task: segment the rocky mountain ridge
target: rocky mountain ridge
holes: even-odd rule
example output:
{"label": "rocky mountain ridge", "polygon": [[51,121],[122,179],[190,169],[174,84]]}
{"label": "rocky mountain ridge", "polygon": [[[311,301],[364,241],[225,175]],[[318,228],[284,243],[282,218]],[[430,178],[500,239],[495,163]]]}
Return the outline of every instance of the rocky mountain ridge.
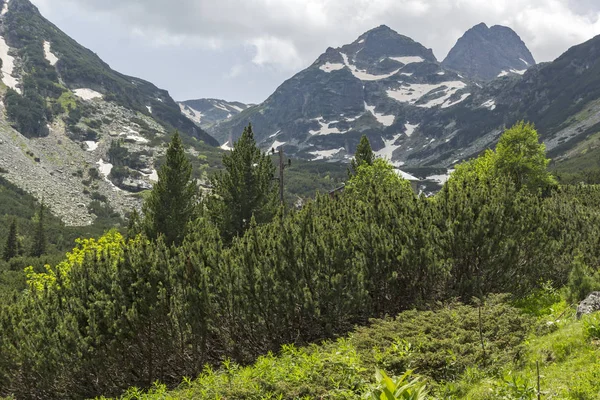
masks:
{"label": "rocky mountain ridge", "polygon": [[284,145],[286,152],[307,159],[348,159],[353,153],[356,145],[363,134],[367,135],[380,155],[390,158],[399,146],[395,143],[402,137],[410,137],[418,126],[421,120],[435,109],[451,107],[463,101],[470,95],[474,84],[456,73],[443,68],[433,55],[433,51],[383,25],[363,34],[352,43],[336,49],[329,48],[310,66],[282,84],[266,101],[212,127],[209,132],[225,146],[230,145],[245,125],[251,122],[254,126],[257,137],[265,149],[275,148]]}
{"label": "rocky mountain ridge", "polygon": [[486,24],[481,23],[468,30],[456,43],[442,63],[444,67],[453,70],[470,79],[477,81],[488,82],[498,77],[514,74],[522,75],[528,68],[536,64],[532,54],[516,32],[507,27],[496,25],[488,28]]}
{"label": "rocky mountain ridge", "polygon": [[183,114],[193,121],[199,126],[204,129],[208,129],[215,124],[229,119],[250,107],[250,105],[235,101],[231,102],[219,99],[201,98],[203,99],[189,100],[183,101],[178,103]]}

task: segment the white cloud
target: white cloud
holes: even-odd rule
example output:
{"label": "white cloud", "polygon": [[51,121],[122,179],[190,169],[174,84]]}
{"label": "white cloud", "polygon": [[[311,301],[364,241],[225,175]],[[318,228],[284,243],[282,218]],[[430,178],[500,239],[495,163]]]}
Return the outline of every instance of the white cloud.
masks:
{"label": "white cloud", "polygon": [[179,46],[192,44],[212,48],[224,48],[238,46],[243,42],[254,47],[253,62],[259,65],[276,65],[285,69],[294,69],[308,65],[329,46],[338,46],[352,41],[363,32],[381,24],[386,24],[400,33],[409,36],[434,50],[437,57],[442,59],[463,32],[479,22],[508,25],[517,31],[539,61],[552,60],[572,45],[579,43],[600,33],[600,3],[590,0],[500,0],[489,1],[473,0],[218,0],[159,0],[33,0],[44,11],[60,10],[67,6],[89,11],[109,13],[131,29],[132,33],[144,36],[154,45]]}
{"label": "white cloud", "polygon": [[252,61],[254,63],[261,66],[265,65],[282,66],[291,69],[296,69],[302,66],[303,62],[292,41],[271,36],[266,36],[253,39],[249,41],[256,51]]}

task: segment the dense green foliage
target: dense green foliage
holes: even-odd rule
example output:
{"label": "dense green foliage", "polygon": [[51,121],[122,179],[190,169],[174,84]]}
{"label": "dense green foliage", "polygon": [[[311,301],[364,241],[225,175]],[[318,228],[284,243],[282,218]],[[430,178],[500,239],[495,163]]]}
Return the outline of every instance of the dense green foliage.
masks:
{"label": "dense green foliage", "polygon": [[[323,379],[319,390],[302,386],[277,389],[281,375],[271,374],[264,386],[241,387],[251,393],[272,392],[274,397],[296,390],[289,398],[323,396],[335,381],[341,393],[337,398],[350,398],[363,391],[378,366],[397,376],[411,369],[436,381],[435,390],[441,391],[445,381],[456,380],[477,366],[492,374],[523,355],[519,347],[531,327],[530,319],[503,302],[490,302],[479,309],[450,307],[424,313],[408,310],[431,307],[455,297],[465,302],[482,301],[491,293],[507,293],[524,300],[548,281],[560,288],[571,281],[574,259],[596,272],[600,258],[600,188],[594,186],[552,187],[537,179],[538,168],[528,169],[516,180],[500,168],[508,158],[498,149],[460,166],[441,192],[430,198],[419,196],[383,159],[358,165],[344,192],[335,197],[319,196],[299,210],[276,214],[270,222],[258,220],[256,210],[240,216],[244,233],[236,237],[203,212],[190,224],[181,246],[166,246],[164,239],[152,240],[142,234],[127,241],[113,231],[98,240],[85,240],[62,262],[41,269],[27,268],[28,290],[13,303],[4,306],[0,319],[4,334],[0,341],[0,388],[19,397],[72,398],[100,395],[117,395],[130,386],[149,388],[157,379],[169,385],[179,383],[182,376],[200,376],[208,381],[224,380],[232,391],[233,373],[205,370],[205,365],[215,365],[227,359],[242,365],[291,343],[302,344],[340,336],[374,318],[400,314],[392,323],[387,320],[373,324],[380,336],[370,331],[347,349],[370,354],[372,369],[361,370],[362,361],[325,373],[329,364],[315,364],[298,371],[301,376],[315,370],[313,379]],[[242,184],[268,181],[255,178],[255,170],[273,172],[270,158],[254,151],[252,134],[247,131],[239,153],[229,155],[230,169],[242,177],[228,180]],[[536,164],[537,150],[513,161],[510,168]],[[266,358],[260,373],[278,368]],[[238,201],[260,197],[260,193],[249,192]],[[222,397],[244,397],[243,393],[229,392]],[[224,206],[220,212],[233,214],[237,210]],[[467,389],[446,387],[449,394]],[[313,364],[321,357],[307,355]],[[290,363],[303,356],[292,355]],[[213,399],[219,391],[206,394]],[[521,138],[528,143],[530,134]]]}

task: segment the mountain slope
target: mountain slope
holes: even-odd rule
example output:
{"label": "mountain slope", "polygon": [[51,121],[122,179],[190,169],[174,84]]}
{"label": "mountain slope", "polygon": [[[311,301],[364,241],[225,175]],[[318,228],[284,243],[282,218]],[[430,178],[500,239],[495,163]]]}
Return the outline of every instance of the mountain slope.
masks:
{"label": "mountain slope", "polygon": [[444,67],[458,72],[467,78],[482,81],[489,81],[501,76],[512,74],[521,74],[531,66],[535,65],[535,60],[525,44],[513,30],[507,27],[496,25],[489,28],[485,24],[481,23],[468,30],[457,42],[442,63]]}
{"label": "mountain slope", "polygon": [[286,152],[307,159],[344,159],[352,155],[361,135],[367,134],[375,150],[390,158],[397,148],[396,141],[413,133],[419,121],[436,108],[447,108],[459,103],[469,96],[470,83],[453,72],[444,70],[436,60],[431,50],[385,26],[380,26],[365,33],[352,43],[336,49],[329,48],[310,66],[282,84],[264,103],[251,107],[229,120],[213,126],[210,131],[225,147],[237,138],[249,121],[253,124],[256,137],[265,149],[285,145]]}
{"label": "mountain slope", "polygon": [[586,42],[570,49],[553,62],[538,65],[529,69],[524,75],[499,78],[473,93],[471,97],[450,112],[441,110],[421,126],[422,132],[438,138],[441,144],[435,148],[413,154],[402,154],[403,159],[409,164],[428,165],[451,165],[455,160],[473,156],[494,143],[503,128],[519,120],[531,121],[535,124],[551,156],[558,160],[574,156],[569,150],[585,139],[598,132],[600,124],[600,35]]}
{"label": "mountain slope", "polygon": [[248,108],[249,105],[239,102],[230,102],[218,99],[208,99],[203,99],[191,100],[183,101],[178,103],[181,109],[182,113],[201,127],[206,129],[215,124],[226,120]]}
{"label": "mountain slope", "polygon": [[[2,16],[3,40],[14,57],[13,80],[17,81],[21,91],[35,90],[43,97],[58,98],[65,89],[89,89],[122,106],[151,116],[167,129],[175,128],[189,135],[199,138],[209,144],[217,145],[213,139],[181,114],[178,106],[166,92],[143,80],[127,76],[114,71],[95,54],[77,43],[40,15],[36,7],[27,0],[4,0],[5,12]],[[97,96],[94,92],[87,91],[88,95]],[[4,73],[3,82],[8,77]]]}
{"label": "mountain slope", "polygon": [[86,225],[111,208],[123,215],[140,205],[140,197],[134,193],[151,188],[156,178],[155,164],[164,155],[164,146],[173,130],[179,129],[194,158],[203,152],[214,152],[218,142],[181,113],[179,106],[165,91],[144,80],[127,76],[114,71],[96,55],[73,40],[44,18],[28,0],[0,0],[0,58],[2,62],[0,96],[0,170],[8,180],[46,203],[53,213],[69,225]]}

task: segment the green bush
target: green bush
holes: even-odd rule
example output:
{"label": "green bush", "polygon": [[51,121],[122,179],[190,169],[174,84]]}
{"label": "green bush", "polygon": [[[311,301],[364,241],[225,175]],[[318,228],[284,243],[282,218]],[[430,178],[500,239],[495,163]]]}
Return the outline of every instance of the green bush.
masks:
{"label": "green bush", "polygon": [[583,317],[583,324],[586,335],[589,339],[596,340],[600,340],[600,312],[596,312],[594,313]]}

